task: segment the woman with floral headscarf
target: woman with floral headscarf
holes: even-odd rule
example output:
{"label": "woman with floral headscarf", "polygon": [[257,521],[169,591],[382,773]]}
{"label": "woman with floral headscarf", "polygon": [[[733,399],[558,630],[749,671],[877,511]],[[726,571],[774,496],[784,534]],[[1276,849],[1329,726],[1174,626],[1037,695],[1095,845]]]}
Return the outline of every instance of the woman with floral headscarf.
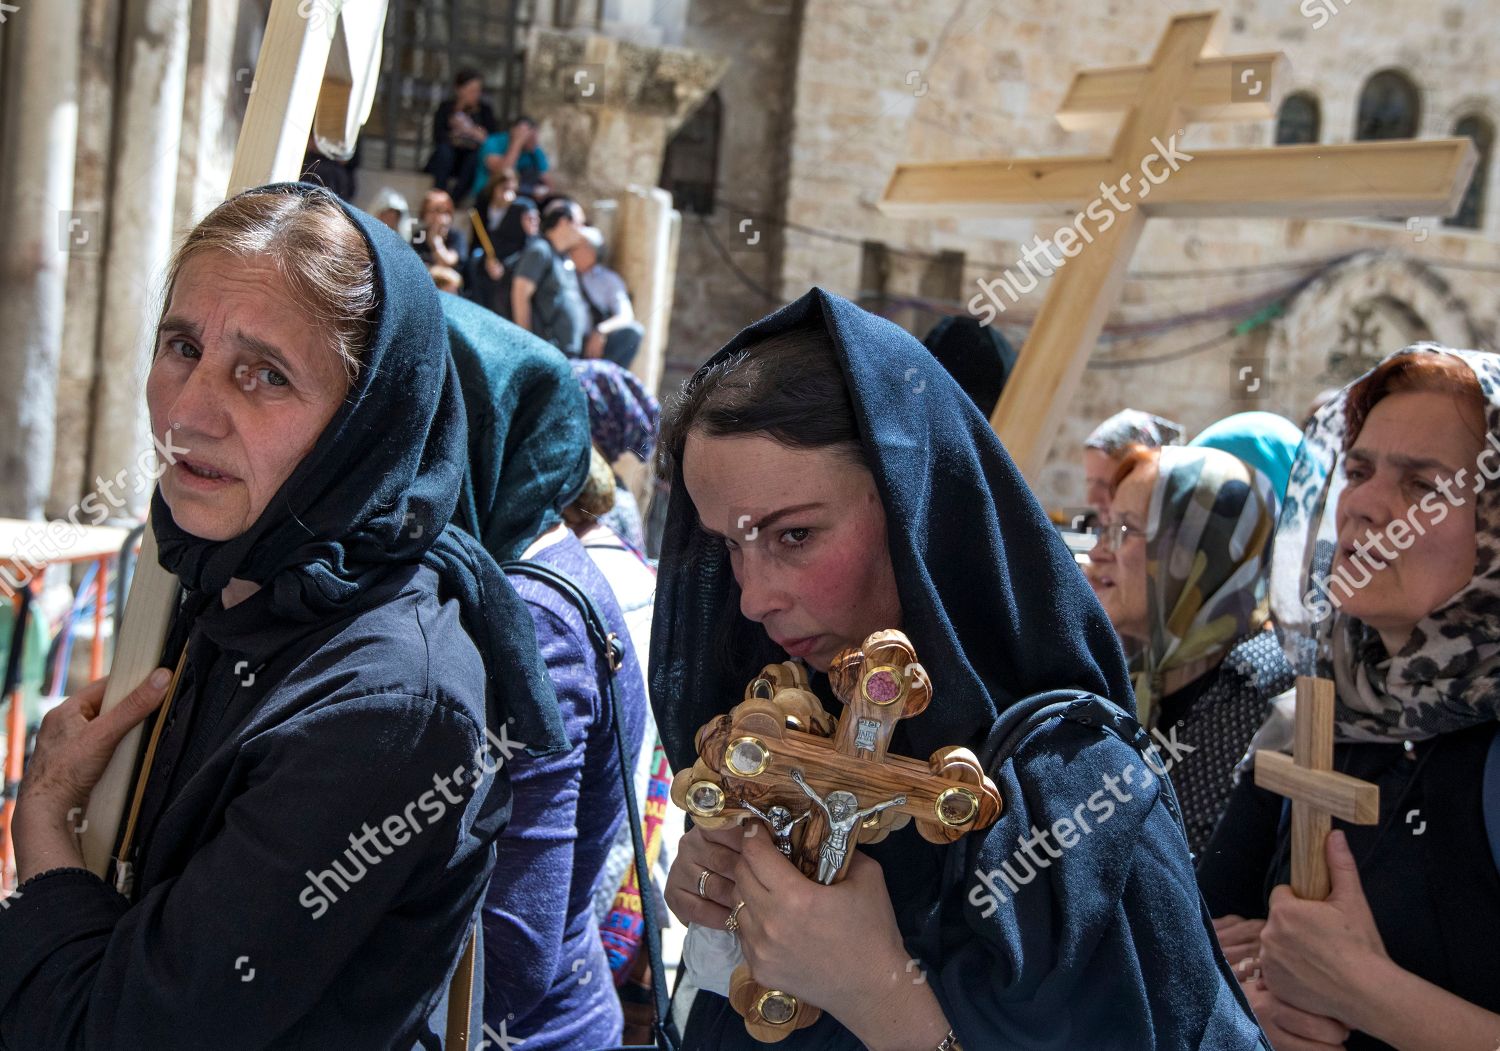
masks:
{"label": "woman with floral headscarf", "polygon": [[1155,733],[1182,803],[1190,848],[1198,854],[1206,843],[1230,795],[1233,768],[1267,714],[1271,698],[1292,685],[1292,674],[1274,631],[1267,628],[1267,569],[1275,499],[1266,477],[1234,456],[1217,450],[1177,447],[1149,450],[1138,448],[1126,455],[1118,471],[1109,511],[1092,554],[1090,580],[1118,633],[1137,646],[1135,685],[1138,720]]}
{"label": "woman with floral headscarf", "polygon": [[1279,1049],[1346,1047],[1348,1051],[1494,1048],[1500,1031],[1500,568],[1500,357],[1425,344],[1393,356],[1327,403],[1310,425],[1290,483],[1276,541],[1271,605],[1300,672],[1331,678],[1336,684],[1334,768],[1380,787],[1379,823],[1356,827],[1337,820],[1326,845],[1332,888],[1327,901],[1299,901],[1288,888],[1288,832],[1283,800],[1242,780],[1198,872],[1213,915],[1237,923],[1236,935],[1220,934],[1273,1045]]}

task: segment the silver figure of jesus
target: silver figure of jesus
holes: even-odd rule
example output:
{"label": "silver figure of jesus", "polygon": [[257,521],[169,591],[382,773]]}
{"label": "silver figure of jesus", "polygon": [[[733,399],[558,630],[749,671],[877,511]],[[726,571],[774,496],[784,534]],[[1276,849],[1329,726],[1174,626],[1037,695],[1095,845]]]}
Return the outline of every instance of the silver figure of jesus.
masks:
{"label": "silver figure of jesus", "polygon": [[820,797],[813,788],[806,783],[800,770],[793,770],[790,775],[800,789],[824,812],[830,830],[820,846],[817,882],[831,884],[842,867],[851,844],[850,833],[865,819],[890,807],[905,804],[907,798],[904,794],[864,809],[859,809],[857,797],[852,793],[841,790],[833,790],[825,797]]}
{"label": "silver figure of jesus", "polygon": [[742,801],[738,804],[765,822],[770,827],[777,846],[784,856],[791,857],[791,848],[790,835],[793,828],[810,815],[811,809],[794,818],[790,809],[783,805],[777,804],[770,807],[768,811],[762,811],[751,804]]}

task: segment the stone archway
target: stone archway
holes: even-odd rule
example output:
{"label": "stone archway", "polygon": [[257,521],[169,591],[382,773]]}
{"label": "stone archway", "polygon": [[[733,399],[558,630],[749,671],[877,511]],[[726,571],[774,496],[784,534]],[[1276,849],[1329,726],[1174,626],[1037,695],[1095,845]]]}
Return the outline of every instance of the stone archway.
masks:
{"label": "stone archway", "polygon": [[1475,347],[1484,344],[1466,302],[1454,293],[1444,278],[1424,263],[1394,252],[1362,252],[1331,268],[1298,294],[1273,326],[1266,348],[1268,370],[1278,379],[1279,398],[1294,420],[1319,390],[1348,383],[1390,353],[1418,340],[1433,340],[1453,347]]}

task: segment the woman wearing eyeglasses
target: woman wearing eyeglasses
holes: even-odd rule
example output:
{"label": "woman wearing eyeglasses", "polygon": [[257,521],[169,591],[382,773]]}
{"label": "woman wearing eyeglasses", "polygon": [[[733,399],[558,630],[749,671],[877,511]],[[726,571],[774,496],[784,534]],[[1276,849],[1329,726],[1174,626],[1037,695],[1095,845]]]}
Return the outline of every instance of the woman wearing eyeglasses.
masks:
{"label": "woman wearing eyeglasses", "polygon": [[1148,449],[1138,446],[1127,453],[1116,473],[1105,525],[1099,527],[1088,578],[1118,634],[1136,653],[1134,665],[1138,720],[1155,736],[1181,802],[1191,850],[1200,854],[1230,796],[1233,769],[1269,712],[1271,699],[1292,686],[1294,677],[1274,630],[1268,627],[1269,542],[1274,525],[1274,498],[1267,478],[1232,455],[1215,449],[1174,447]]}

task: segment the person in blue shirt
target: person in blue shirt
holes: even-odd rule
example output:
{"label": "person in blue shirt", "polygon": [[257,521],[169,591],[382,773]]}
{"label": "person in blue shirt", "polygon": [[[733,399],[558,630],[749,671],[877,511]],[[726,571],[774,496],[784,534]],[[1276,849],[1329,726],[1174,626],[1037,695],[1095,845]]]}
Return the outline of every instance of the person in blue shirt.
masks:
{"label": "person in blue shirt", "polygon": [[162,686],[143,687],[101,716],[102,681],[82,689],[46,717],[22,784],[14,828],[21,886],[0,914],[0,1046],[7,1049],[160,1048],[442,1048],[448,987],[476,920],[512,803],[508,764],[565,750],[564,728],[526,607],[483,546],[452,525],[466,463],[464,396],[444,335],[438,296],[412,249],[378,220],[307,184],[252,189],[219,206],[189,236],[172,265],[145,393],[154,437],[174,453],[152,498],[150,519],[162,565],[184,585],[160,663],[180,670],[171,702],[142,740],[157,736],[122,892],[84,867],[73,825],[120,737],[164,702]]}
{"label": "person in blue shirt", "polygon": [[554,191],[547,156],[539,145],[537,124],[533,119],[524,115],[519,117],[509,130],[488,135],[480,149],[474,181],[470,191],[471,196],[477,198],[488,182],[506,170],[514,171],[519,181],[518,193],[541,203]]}

